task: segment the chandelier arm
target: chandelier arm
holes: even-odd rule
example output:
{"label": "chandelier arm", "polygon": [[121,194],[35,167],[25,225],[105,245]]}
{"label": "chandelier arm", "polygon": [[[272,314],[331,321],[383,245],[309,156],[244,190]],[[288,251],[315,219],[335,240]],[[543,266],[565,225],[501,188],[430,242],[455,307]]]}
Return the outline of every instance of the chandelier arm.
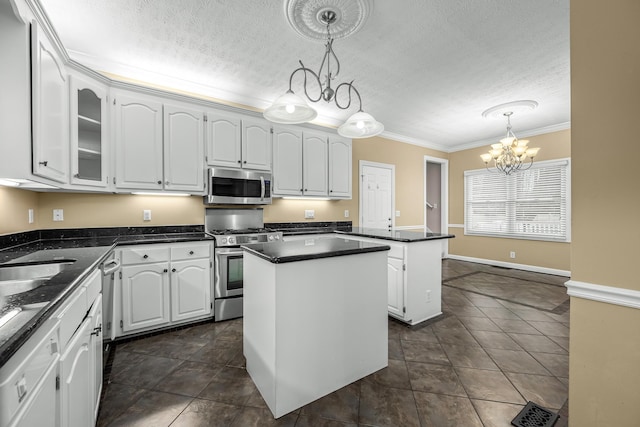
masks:
{"label": "chandelier arm", "polygon": [[[357,96],[359,103],[359,110],[357,111],[362,111],[362,103],[360,95],[357,89],[352,85],[353,81],[349,82],[349,83],[345,82],[341,83],[336,89],[336,95],[335,100],[336,106],[341,109],[347,109],[350,107],[352,100],[351,90],[353,90]],[[348,86],[349,90],[348,95],[348,102],[346,106],[339,105],[337,94],[338,90],[344,86]]]}
{"label": "chandelier arm", "polygon": [[335,78],[339,75],[340,69],[340,65],[339,60],[332,47],[333,41],[333,39],[331,39],[329,48],[329,52],[333,57],[335,61],[337,69],[334,75],[333,74],[333,78]]}
{"label": "chandelier arm", "polygon": [[[308,68],[303,65],[302,61],[299,61],[301,66],[293,71],[290,76],[289,83],[289,91],[293,92],[292,89],[292,81],[295,74],[299,71],[303,71],[304,75],[304,92],[307,98],[312,102],[318,102],[322,97],[322,86],[319,78],[317,74],[312,70]],[[307,86],[307,73],[310,73],[314,78],[318,85],[320,89],[320,93],[317,99],[312,98],[308,93]]]}

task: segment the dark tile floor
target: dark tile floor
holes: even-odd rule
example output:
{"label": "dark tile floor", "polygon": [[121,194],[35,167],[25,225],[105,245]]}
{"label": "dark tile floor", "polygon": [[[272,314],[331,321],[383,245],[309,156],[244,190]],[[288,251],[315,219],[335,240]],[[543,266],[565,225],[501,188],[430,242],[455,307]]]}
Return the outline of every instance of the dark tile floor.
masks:
{"label": "dark tile floor", "polygon": [[569,312],[564,283],[567,278],[449,260],[443,262],[443,317],[412,329],[394,320],[389,320],[389,366],[279,419],[274,419],[244,368],[242,349],[242,320],[202,324],[117,345],[110,375],[100,410],[99,426],[453,426],[507,426],[529,400],[561,414],[557,427],[568,425],[568,386]]}

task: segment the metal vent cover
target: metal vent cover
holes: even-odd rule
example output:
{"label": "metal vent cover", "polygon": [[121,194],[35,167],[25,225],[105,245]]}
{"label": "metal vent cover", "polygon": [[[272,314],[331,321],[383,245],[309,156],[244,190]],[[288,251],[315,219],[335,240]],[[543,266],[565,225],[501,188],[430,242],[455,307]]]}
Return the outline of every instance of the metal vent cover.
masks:
{"label": "metal vent cover", "polygon": [[518,427],[552,427],[559,418],[559,415],[547,410],[536,404],[530,401],[529,401],[523,409],[511,422],[512,425]]}

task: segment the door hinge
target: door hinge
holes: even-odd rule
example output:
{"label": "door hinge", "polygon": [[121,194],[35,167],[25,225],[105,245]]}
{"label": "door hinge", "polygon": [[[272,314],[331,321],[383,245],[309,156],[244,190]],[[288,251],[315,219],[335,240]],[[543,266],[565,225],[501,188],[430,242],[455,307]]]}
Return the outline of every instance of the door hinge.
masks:
{"label": "door hinge", "polygon": [[207,115],[205,113],[203,116],[203,121],[206,122],[208,121]]}
{"label": "door hinge", "polygon": [[122,279],[122,271],[119,271],[119,279]]}
{"label": "door hinge", "polygon": [[111,322],[108,322],[107,325],[107,331],[110,331],[111,329]]}
{"label": "door hinge", "polygon": [[403,313],[406,313],[406,307],[403,307]]}
{"label": "door hinge", "polygon": [[272,126],[270,129],[270,133],[273,134],[274,132],[274,130]]}
{"label": "door hinge", "polygon": [[120,320],[120,327],[122,330],[123,326],[123,322],[124,321]]}
{"label": "door hinge", "polygon": [[211,310],[213,308],[213,304],[211,301],[210,306]]}
{"label": "door hinge", "polygon": [[403,264],[403,271],[406,271],[406,264]]}
{"label": "door hinge", "polygon": [[113,105],[116,105],[116,98],[114,98],[113,101]]}
{"label": "door hinge", "polygon": [[214,267],[213,266],[213,262],[211,260],[210,262],[210,268]]}
{"label": "door hinge", "polygon": [[113,179],[113,183],[115,186],[116,182],[116,178],[114,175]]}
{"label": "door hinge", "polygon": [[60,377],[58,376],[56,376],[55,385],[55,389],[58,390],[60,389]]}

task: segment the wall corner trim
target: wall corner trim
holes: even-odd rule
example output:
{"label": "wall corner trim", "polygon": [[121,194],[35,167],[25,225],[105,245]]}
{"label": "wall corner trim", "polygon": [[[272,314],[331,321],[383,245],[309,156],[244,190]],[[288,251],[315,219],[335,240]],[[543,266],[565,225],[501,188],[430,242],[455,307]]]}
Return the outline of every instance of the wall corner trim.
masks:
{"label": "wall corner trim", "polygon": [[640,291],[610,286],[599,285],[571,280],[565,283],[568,295],[575,297],[627,307],[640,309]]}

